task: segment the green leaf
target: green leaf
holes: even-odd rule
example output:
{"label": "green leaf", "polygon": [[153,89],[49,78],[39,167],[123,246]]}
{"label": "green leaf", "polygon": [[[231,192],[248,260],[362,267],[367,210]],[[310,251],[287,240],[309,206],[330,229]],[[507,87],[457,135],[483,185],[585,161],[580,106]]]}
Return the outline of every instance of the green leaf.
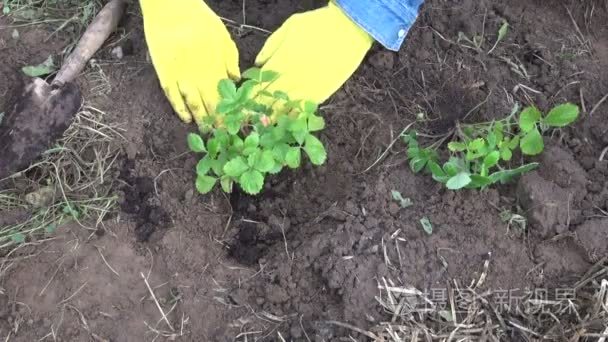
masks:
{"label": "green leaf", "polygon": [[236,114],[228,115],[225,117],[224,124],[225,125],[227,130],[230,135],[235,135],[240,131],[241,127],[244,117],[242,113],[238,113]]}
{"label": "green leaf", "polygon": [[271,82],[275,80],[279,77],[279,73],[275,71],[269,70],[265,70],[261,72],[260,81],[264,83],[269,82]]}
{"label": "green leaf", "polygon": [[507,161],[511,160],[512,156],[512,152],[507,146],[504,146],[500,148],[500,153],[502,160]]}
{"label": "green leaf", "polygon": [[208,150],[206,150],[204,142],[201,136],[197,134],[193,133],[189,133],[187,137],[187,139],[188,145],[191,151],[199,153],[201,152],[205,152]]}
{"label": "green leaf", "polygon": [[578,106],[570,103],[566,103],[555,107],[551,110],[543,120],[546,125],[554,127],[563,127],[568,125],[576,120],[579,114],[579,110]]}
{"label": "green leaf", "polygon": [[257,170],[263,173],[265,173],[273,169],[275,164],[275,162],[273,154],[271,150],[265,150],[259,154],[256,160],[254,167]]}
{"label": "green leaf", "polygon": [[81,213],[77,209],[72,207],[70,204],[66,203],[66,204],[63,208],[63,213],[67,214],[72,217],[76,219],[78,219],[81,215]]}
{"label": "green leaf", "polygon": [[464,143],[458,142],[449,142],[448,145],[448,149],[453,152],[460,152],[464,151],[467,147]]}
{"label": "green leaf", "polygon": [[497,122],[494,126],[493,133],[495,134],[496,140],[496,144],[498,144],[503,141],[504,137],[504,126],[502,122]]}
{"label": "green leaf", "polygon": [[406,208],[411,206],[414,204],[413,203],[410,198],[404,198],[400,192],[396,190],[391,190],[391,195],[393,199],[393,200],[397,201],[402,208]]}
{"label": "green leaf", "polygon": [[286,156],[289,151],[290,151],[291,147],[285,143],[281,143],[274,146],[272,151],[275,158],[275,160],[279,161],[281,163],[286,162]]}
{"label": "green leaf", "polygon": [[196,180],[196,190],[202,194],[205,194],[211,191],[215,185],[218,179],[210,176],[201,176],[199,175]]}
{"label": "green leaf", "polygon": [[520,136],[518,135],[516,135],[508,144],[509,149],[512,150],[516,149],[519,146],[520,142]]}
{"label": "green leaf", "polygon": [[257,82],[250,80],[246,80],[238,89],[236,95],[238,102],[242,103],[251,98],[251,95],[257,83]]}
{"label": "green leaf", "polygon": [[241,175],[239,179],[239,183],[244,191],[249,194],[255,195],[260,192],[263,186],[264,182],[264,176],[259,171],[255,170],[250,170],[245,172]]}
{"label": "green leaf", "polygon": [[535,128],[530,131],[522,138],[520,143],[520,147],[523,153],[527,155],[537,155],[542,152],[544,148],[544,144],[543,139],[538,129],[539,128]]}
{"label": "green leaf", "polygon": [[226,164],[228,160],[227,155],[222,153],[218,155],[218,158],[212,161],[211,167],[214,172],[217,176],[222,176],[225,174],[224,173],[223,169]]}
{"label": "green leaf", "polygon": [[260,137],[258,133],[256,132],[251,132],[245,139],[243,146],[244,149],[257,148],[259,145]]}
{"label": "green leaf", "polygon": [[285,101],[289,101],[289,97],[287,93],[286,93],[282,91],[278,90],[274,92],[273,95],[276,99],[284,100]]}
{"label": "green leaf", "polygon": [[277,174],[282,171],[283,167],[283,165],[279,163],[275,163],[273,169],[272,169],[267,173],[273,174]]}
{"label": "green leaf", "polygon": [[10,237],[13,243],[20,244],[25,242],[25,236],[23,233],[17,232],[12,234],[11,233]]}
{"label": "green leaf", "polygon": [[325,121],[322,117],[312,114],[310,114],[308,118],[308,131],[311,132],[319,131],[325,128]]}
{"label": "green leaf", "polygon": [[300,111],[301,109],[301,100],[291,100],[286,103],[285,104],[285,109],[287,109],[287,111],[296,109],[294,110]]}
{"label": "green leaf", "polygon": [[197,163],[196,169],[197,175],[202,176],[207,175],[208,171],[211,169],[212,165],[212,159],[207,155]]}
{"label": "green leaf", "polygon": [[239,156],[231,160],[224,165],[223,170],[226,175],[236,178],[240,176],[246,171],[250,168],[244,158]]}
{"label": "green leaf", "polygon": [[490,180],[494,183],[499,182],[504,184],[509,181],[514,177],[524,173],[526,173],[535,169],[539,166],[539,163],[530,163],[511,170],[502,170],[494,173],[489,176]]}
{"label": "green leaf", "polygon": [[262,90],[258,92],[258,95],[272,98],[273,96],[273,94],[266,90]]}
{"label": "green leaf", "polygon": [[250,156],[260,150],[259,149],[258,147],[247,147],[249,148],[244,148],[242,151],[242,155],[250,157],[248,156]]}
{"label": "green leaf", "polygon": [[490,149],[494,149],[497,145],[497,137],[494,131],[490,131],[486,139],[488,144],[488,148]]}
{"label": "green leaf", "polygon": [[483,163],[487,169],[489,169],[497,164],[500,159],[500,152],[498,151],[493,151],[485,156]]}
{"label": "green leaf", "polygon": [[473,140],[468,143],[468,149],[472,151],[478,151],[485,147],[485,140],[482,138],[478,138],[474,140]]}
{"label": "green leaf", "polygon": [[315,103],[311,101],[305,101],[304,106],[304,110],[306,113],[315,114],[318,109],[318,104]]}
{"label": "green leaf", "polygon": [[[239,104],[234,102],[234,101],[227,99],[222,99],[218,104],[216,108],[217,113],[220,114],[225,114],[233,111],[238,108]],[[211,117],[213,116],[209,116],[207,117]]]}
{"label": "green leaf", "polygon": [[255,80],[257,81],[261,80],[261,69],[256,67],[253,67],[249,69],[242,73],[242,78]]}
{"label": "green leaf", "polygon": [[415,131],[413,131],[408,134],[406,134],[402,135],[402,138],[405,143],[411,148],[415,148],[419,147],[419,145],[416,139],[416,135],[417,136]]}
{"label": "green leaf", "polygon": [[327,155],[326,151],[321,141],[313,135],[308,134],[305,139],[304,149],[309,158],[314,165],[322,165],[326,161]]}
{"label": "green leaf", "polygon": [[420,149],[417,147],[409,147],[407,151],[408,160],[409,159],[417,157],[420,157],[421,153]]}
{"label": "green leaf", "polygon": [[233,102],[238,99],[237,98],[237,91],[236,86],[232,80],[228,79],[223,79],[219,82],[218,87],[218,91],[221,97],[222,98],[227,100]]}
{"label": "green leaf", "polygon": [[420,219],[420,222],[424,231],[429,235],[431,235],[433,232],[433,226],[428,217],[422,217],[424,218]]}
{"label": "green leaf", "polygon": [[284,159],[287,166],[293,169],[297,168],[300,166],[301,162],[301,149],[298,147],[291,147],[287,152]]}
{"label": "green leaf", "polygon": [[450,178],[455,176],[456,175],[457,175],[460,170],[460,169],[455,161],[456,160],[451,160],[443,164],[443,169],[445,172]]}
{"label": "green leaf", "polygon": [[468,185],[472,181],[469,173],[467,172],[462,171],[457,174],[449,179],[446,184],[447,188],[451,190],[456,190],[461,189]]}
{"label": "green leaf", "polygon": [[238,136],[237,135],[233,135],[232,138],[231,146],[235,151],[239,151],[243,149],[244,144],[243,140]]}
{"label": "green leaf", "polygon": [[409,164],[411,169],[414,173],[419,173],[425,167],[429,160],[424,157],[418,156],[411,159]]}
{"label": "green leaf", "polygon": [[432,175],[438,177],[442,177],[446,176],[446,174],[442,168],[434,161],[428,161],[427,165]]}
{"label": "green leaf", "polygon": [[213,158],[217,157],[217,156],[220,151],[221,147],[218,139],[214,138],[213,138],[208,141],[207,146],[208,151],[209,155]]}
{"label": "green leaf", "polygon": [[295,120],[291,123],[289,127],[289,131],[293,133],[292,134],[294,138],[298,143],[299,144],[303,144],[305,139],[309,133],[306,118],[302,117]]}
{"label": "green leaf", "polygon": [[275,138],[274,132],[277,128],[271,128],[271,129],[261,134],[259,143],[261,147],[268,148],[273,148],[276,143],[280,140]]}
{"label": "green leaf", "polygon": [[503,21],[503,23],[498,31],[498,36],[497,41],[501,41],[507,34],[509,25],[507,21]]}
{"label": "green leaf", "polygon": [[488,177],[477,175],[472,174],[471,176],[470,174],[471,180],[471,181],[467,187],[468,188],[482,188],[492,184],[492,180]]}
{"label": "green leaf", "polygon": [[524,132],[528,132],[532,130],[541,118],[541,112],[537,108],[533,106],[529,106],[524,109],[520,114],[519,123],[520,130]]}
{"label": "green leaf", "polygon": [[37,65],[30,66],[26,66],[22,68],[22,72],[28,76],[33,77],[37,77],[50,74],[56,70],[52,56],[49,56],[45,61]]}
{"label": "green leaf", "polygon": [[233,192],[232,191],[234,182],[232,178],[228,176],[223,176],[222,178],[221,176],[220,183],[222,188],[224,192],[229,193]]}
{"label": "green leaf", "polygon": [[247,159],[247,163],[250,168],[254,168],[255,165],[258,159],[262,152],[261,149],[257,148],[256,148],[254,152],[249,155]]}

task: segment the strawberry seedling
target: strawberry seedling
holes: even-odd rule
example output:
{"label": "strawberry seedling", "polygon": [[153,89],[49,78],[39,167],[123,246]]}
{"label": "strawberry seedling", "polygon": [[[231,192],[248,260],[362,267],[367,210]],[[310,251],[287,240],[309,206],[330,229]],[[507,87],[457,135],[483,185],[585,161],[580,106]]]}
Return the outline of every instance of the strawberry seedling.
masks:
{"label": "strawberry seedling", "polygon": [[526,107],[520,114],[518,120],[513,119],[517,110],[503,120],[487,123],[458,126],[456,139],[449,142],[447,146],[450,154],[448,161],[440,165],[439,156],[436,150],[439,146],[436,144],[425,148],[420,146],[415,131],[403,136],[404,140],[408,146],[408,155],[410,168],[416,173],[423,171],[431,174],[434,180],[445,184],[448,189],[455,190],[466,188],[483,188],[496,183],[505,183],[517,176],[530,171],[538,167],[538,163],[530,163],[512,167],[511,163],[514,152],[520,151],[523,156],[534,156],[540,154],[544,149],[542,134],[552,128],[564,127],[575,121],[579,114],[579,108],[575,105],[568,103],[554,107],[545,117],[535,106]]}
{"label": "strawberry seedling", "polygon": [[222,80],[217,87],[221,97],[215,116],[208,116],[200,127],[200,134],[192,133],[188,134],[188,145],[193,152],[205,154],[196,167],[197,176],[196,187],[199,192],[204,194],[210,192],[218,182],[223,190],[228,193],[232,192],[235,182],[245,193],[253,195],[258,194],[262,189],[267,175],[280,173],[285,167],[295,169],[301,167],[305,155],[313,165],[322,165],[326,160],[327,156],[324,144],[313,134],[325,128],[325,120],[317,114],[317,105],[309,101],[292,100],[286,93],[278,91],[271,93],[264,89],[268,84],[278,78],[277,73],[253,68],[243,73],[244,82],[239,86],[230,80]]}

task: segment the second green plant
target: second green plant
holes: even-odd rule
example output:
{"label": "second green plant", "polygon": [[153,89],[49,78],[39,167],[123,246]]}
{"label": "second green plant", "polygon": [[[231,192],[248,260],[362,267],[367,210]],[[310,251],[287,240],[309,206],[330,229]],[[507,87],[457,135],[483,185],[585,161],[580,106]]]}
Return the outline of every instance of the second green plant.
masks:
{"label": "second green plant", "polygon": [[539,154],[544,150],[543,133],[552,128],[564,127],[575,121],[579,114],[579,108],[573,104],[567,103],[554,107],[547,115],[543,115],[535,106],[526,107],[516,118],[517,110],[503,120],[485,123],[458,126],[453,140],[448,143],[449,159],[440,166],[438,146],[422,147],[419,142],[415,131],[403,136],[403,140],[408,144],[408,156],[410,167],[416,173],[424,171],[430,173],[435,180],[445,184],[448,189],[455,190],[466,188],[483,188],[496,183],[506,183],[514,177],[532,170],[538,167],[538,163],[522,163],[518,165],[512,161],[514,152],[519,151],[524,156],[534,156]]}

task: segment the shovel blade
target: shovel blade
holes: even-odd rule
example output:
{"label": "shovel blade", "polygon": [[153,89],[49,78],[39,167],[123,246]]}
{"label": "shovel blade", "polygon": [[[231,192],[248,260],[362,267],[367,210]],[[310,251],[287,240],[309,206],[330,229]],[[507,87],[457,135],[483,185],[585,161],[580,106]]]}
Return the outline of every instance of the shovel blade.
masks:
{"label": "shovel blade", "polygon": [[0,181],[14,173],[21,171],[33,163],[41,154],[52,146],[57,140],[61,138],[81,106],[82,99],[80,91],[74,83],[66,83],[62,87],[54,89],[42,79],[37,78],[32,80],[8,107],[0,128]]}

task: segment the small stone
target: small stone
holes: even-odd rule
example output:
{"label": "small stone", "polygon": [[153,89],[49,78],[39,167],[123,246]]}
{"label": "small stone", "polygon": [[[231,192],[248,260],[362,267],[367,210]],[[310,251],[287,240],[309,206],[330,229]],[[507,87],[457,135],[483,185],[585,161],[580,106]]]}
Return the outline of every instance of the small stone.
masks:
{"label": "small stone", "polygon": [[298,325],[294,324],[293,324],[290,329],[290,333],[292,338],[298,339],[302,337],[303,336],[302,331],[302,330]]}
{"label": "small stone", "polygon": [[383,69],[390,70],[394,68],[395,60],[394,53],[386,51],[379,51],[370,57],[370,62],[375,68],[379,69]]}
{"label": "small stone", "polygon": [[111,53],[114,58],[115,58],[120,60],[124,58],[124,54],[123,50],[121,46],[118,46],[111,50]]}
{"label": "small stone", "polygon": [[587,190],[592,193],[599,193],[601,190],[602,192],[603,185],[598,182],[592,182],[587,184]]}
{"label": "small stone", "polygon": [[600,161],[598,160],[596,161],[595,162],[595,168],[603,174],[606,175],[608,175],[608,160],[604,160]]}
{"label": "small stone", "polygon": [[194,191],[193,189],[189,189],[185,194],[185,202],[191,202],[194,196]]}
{"label": "small stone", "polygon": [[50,319],[45,317],[42,322],[43,326],[43,327],[47,328],[51,326],[52,323]]}
{"label": "small stone", "polygon": [[587,156],[588,157],[583,157],[580,161],[581,164],[586,171],[588,171],[594,167],[595,162],[595,158]]}

